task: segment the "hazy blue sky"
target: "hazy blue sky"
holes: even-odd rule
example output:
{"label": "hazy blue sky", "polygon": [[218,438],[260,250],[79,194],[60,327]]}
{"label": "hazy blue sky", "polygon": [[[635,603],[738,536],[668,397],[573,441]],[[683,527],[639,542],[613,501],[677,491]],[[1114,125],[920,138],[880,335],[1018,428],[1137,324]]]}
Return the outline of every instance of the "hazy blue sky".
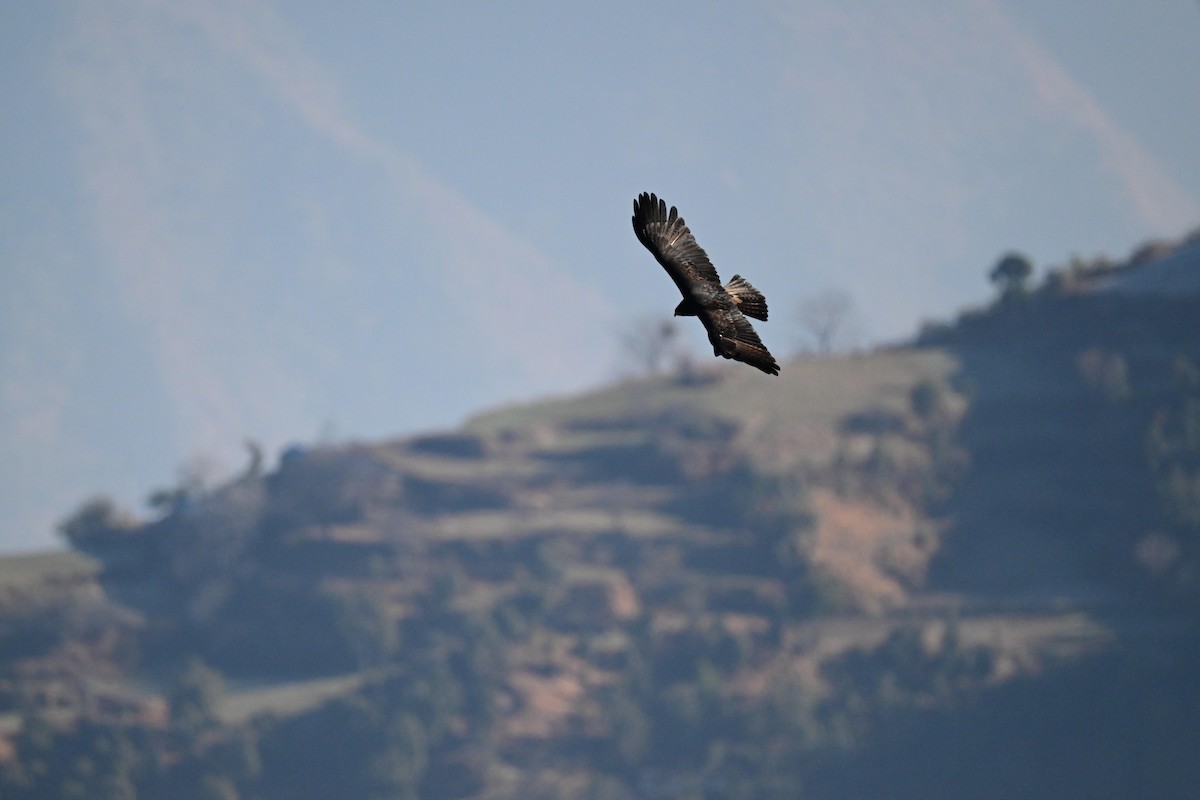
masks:
{"label": "hazy blue sky", "polygon": [[[989,294],[984,273],[1004,250],[1021,249],[1041,267],[1103,252],[1120,258],[1147,238],[1175,238],[1200,224],[1200,4],[1192,0],[928,0],[819,0],[749,3],[342,3],[253,0],[51,0],[5,5],[0,21],[0,448],[0,551],[51,545],[53,524],[89,494],[108,493],[133,507],[196,456],[236,469],[248,435],[275,452],[287,442],[385,436],[456,425],[471,412],[513,401],[597,385],[620,374],[618,333],[640,317],[671,313],[676,289],[632,236],[628,218],[635,193],[652,189],[679,207],[723,275],[743,272],[768,295],[774,313],[759,331],[778,355],[794,351],[801,337],[792,310],[802,297],[833,286],[853,295],[868,341],[896,340]],[[698,325],[687,331],[698,353],[708,352]]]}

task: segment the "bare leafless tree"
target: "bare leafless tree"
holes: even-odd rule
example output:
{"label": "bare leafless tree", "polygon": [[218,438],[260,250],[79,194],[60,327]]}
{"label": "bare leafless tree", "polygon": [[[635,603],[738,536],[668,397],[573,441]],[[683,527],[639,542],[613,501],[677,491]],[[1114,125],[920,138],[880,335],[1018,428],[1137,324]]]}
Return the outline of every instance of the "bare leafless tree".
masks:
{"label": "bare leafless tree", "polygon": [[818,355],[827,356],[837,347],[852,344],[852,340],[857,334],[855,322],[853,301],[848,293],[835,289],[829,289],[803,299],[799,304],[798,315],[800,326],[815,348]]}
{"label": "bare leafless tree", "polygon": [[641,372],[652,374],[657,373],[668,367],[680,367],[688,361],[686,351],[679,340],[679,331],[673,319],[645,318],[636,322],[621,337],[622,350]]}

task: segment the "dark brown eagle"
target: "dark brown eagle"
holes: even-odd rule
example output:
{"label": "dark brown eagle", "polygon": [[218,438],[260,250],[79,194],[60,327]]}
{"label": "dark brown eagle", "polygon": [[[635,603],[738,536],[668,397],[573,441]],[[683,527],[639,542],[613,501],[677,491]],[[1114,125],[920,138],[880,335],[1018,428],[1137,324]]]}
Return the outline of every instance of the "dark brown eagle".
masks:
{"label": "dark brown eagle", "polygon": [[707,331],[715,355],[744,362],[772,375],[778,375],[779,367],[749,322],[747,316],[764,321],[769,317],[765,297],[740,275],[736,275],[723,287],[713,265],[673,206],[668,213],[666,203],[651,193],[642,193],[634,202],[633,227],[638,240],[651,252],[678,286],[684,298],[674,310],[675,316],[698,316]]}

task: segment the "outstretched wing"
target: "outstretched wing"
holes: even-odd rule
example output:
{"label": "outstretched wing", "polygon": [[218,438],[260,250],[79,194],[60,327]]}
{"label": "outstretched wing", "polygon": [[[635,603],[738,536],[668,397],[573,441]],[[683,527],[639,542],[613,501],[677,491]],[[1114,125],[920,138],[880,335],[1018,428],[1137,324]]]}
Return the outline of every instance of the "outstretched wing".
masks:
{"label": "outstretched wing", "polygon": [[702,310],[699,316],[708,332],[715,354],[746,363],[772,375],[779,375],[779,367],[744,314],[731,304],[727,309]]}
{"label": "outstretched wing", "polygon": [[673,206],[668,210],[665,202],[652,193],[642,193],[634,202],[633,226],[638,240],[651,252],[677,285],[685,300],[680,305],[686,314],[695,314],[706,328],[715,355],[744,362],[770,374],[777,375],[780,368],[737,305],[745,301],[748,313],[765,320],[767,315],[766,303],[761,293],[737,275],[728,288],[738,294],[736,298],[723,286],[713,265]]}
{"label": "outstretched wing", "polygon": [[633,227],[638,240],[650,251],[674,281],[686,299],[700,299],[695,296],[710,289],[704,284],[711,284],[720,289],[719,277],[707,254],[699,245],[673,205],[668,212],[665,202],[652,193],[642,193],[634,202]]}

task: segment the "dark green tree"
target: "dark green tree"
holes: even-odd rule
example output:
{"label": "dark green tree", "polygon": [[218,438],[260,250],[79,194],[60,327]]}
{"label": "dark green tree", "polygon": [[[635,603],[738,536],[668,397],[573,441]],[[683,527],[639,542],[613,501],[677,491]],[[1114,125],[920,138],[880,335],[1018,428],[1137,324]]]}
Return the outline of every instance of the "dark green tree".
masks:
{"label": "dark green tree", "polygon": [[371,760],[368,769],[371,788],[370,796],[382,800],[415,800],[420,796],[419,787],[428,765],[428,742],[424,727],[419,719],[413,714],[403,713],[384,724],[379,750]]}
{"label": "dark green tree", "polygon": [[910,405],[914,413],[924,422],[932,422],[943,412],[946,403],[944,386],[939,382],[926,377],[914,385],[910,392]]}
{"label": "dark green tree", "polygon": [[57,526],[58,531],[75,549],[86,550],[92,545],[101,544],[110,537],[133,529],[138,526],[138,521],[129,513],[120,509],[112,499],[106,496],[98,496],[85,501],[68,517]]}
{"label": "dark green tree", "polygon": [[993,284],[998,287],[1002,301],[1010,301],[1024,296],[1027,292],[1027,285],[1033,271],[1032,263],[1023,254],[1011,252],[1003,256],[990,271],[989,278]]}
{"label": "dark green tree", "polygon": [[168,693],[168,704],[172,727],[182,736],[189,739],[202,732],[218,725],[217,706],[224,691],[224,682],[220,674],[197,659],[192,659],[176,678]]}

